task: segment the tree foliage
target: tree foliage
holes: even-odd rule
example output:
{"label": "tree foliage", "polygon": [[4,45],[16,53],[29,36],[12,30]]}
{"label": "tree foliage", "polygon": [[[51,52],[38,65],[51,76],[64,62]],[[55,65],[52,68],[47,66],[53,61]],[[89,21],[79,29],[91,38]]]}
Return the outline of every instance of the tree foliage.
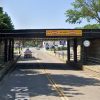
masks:
{"label": "tree foliage", "polygon": [[67,10],[65,14],[67,18],[66,22],[73,23],[73,24],[77,23],[81,23],[83,19],[87,19],[88,23],[89,22],[94,19],[97,23],[100,23],[100,0],[74,0],[76,1],[72,3],[73,9],[71,9]]}
{"label": "tree foliage", "polygon": [[8,15],[7,13],[4,13],[2,7],[0,7],[0,29],[14,29],[14,27],[12,23],[11,19]]}
{"label": "tree foliage", "polygon": [[87,24],[89,25],[85,25],[84,27],[77,27],[74,29],[100,29],[100,24],[91,24],[93,25]]}
{"label": "tree foliage", "polygon": [[84,29],[100,29],[100,24],[94,24],[92,25],[88,24],[90,25],[86,25],[85,24]]}

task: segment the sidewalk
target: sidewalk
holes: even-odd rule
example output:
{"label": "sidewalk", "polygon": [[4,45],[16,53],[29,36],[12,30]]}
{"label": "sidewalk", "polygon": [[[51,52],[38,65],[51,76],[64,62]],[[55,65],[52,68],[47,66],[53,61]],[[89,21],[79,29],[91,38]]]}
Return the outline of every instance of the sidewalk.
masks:
{"label": "sidewalk", "polygon": [[[100,74],[100,65],[84,65],[83,68],[83,70],[87,72],[87,71],[91,72],[90,71],[94,73],[98,73],[99,76]],[[50,51],[44,50],[46,52],[50,55],[56,57],[58,58],[56,59],[59,59],[64,62],[68,61],[67,60],[67,58],[65,57],[60,56],[54,53],[54,51]]]}
{"label": "sidewalk", "polygon": [[4,76],[9,70],[17,61],[19,59],[20,55],[16,57],[15,57],[13,61],[8,61],[10,62],[5,63],[1,66],[0,73],[0,79],[1,81]]}
{"label": "sidewalk", "polygon": [[62,60],[60,61],[66,62],[67,58],[66,56],[62,56],[60,53],[60,55],[56,53],[53,52],[55,51],[48,51],[44,49],[45,53],[46,52],[50,55],[56,57],[56,58]]}

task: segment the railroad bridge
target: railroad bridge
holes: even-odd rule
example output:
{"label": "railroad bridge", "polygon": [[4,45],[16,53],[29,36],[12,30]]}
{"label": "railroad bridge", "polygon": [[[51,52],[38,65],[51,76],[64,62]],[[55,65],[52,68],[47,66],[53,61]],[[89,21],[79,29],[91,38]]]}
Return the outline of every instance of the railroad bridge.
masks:
{"label": "railroad bridge", "polygon": [[[89,63],[96,64],[100,64],[100,33],[100,29],[21,29],[17,30],[0,30],[0,59],[1,59],[5,62],[6,62],[10,61],[14,59],[14,43],[17,39],[17,41],[25,39],[40,40],[66,40],[67,42],[67,51],[66,49],[67,55],[67,61],[65,61],[69,64],[77,65],[78,67],[82,68],[82,66]],[[77,55],[77,47],[79,44],[81,48],[80,55],[80,61],[78,61]],[[71,61],[70,47],[73,47],[73,61]]]}

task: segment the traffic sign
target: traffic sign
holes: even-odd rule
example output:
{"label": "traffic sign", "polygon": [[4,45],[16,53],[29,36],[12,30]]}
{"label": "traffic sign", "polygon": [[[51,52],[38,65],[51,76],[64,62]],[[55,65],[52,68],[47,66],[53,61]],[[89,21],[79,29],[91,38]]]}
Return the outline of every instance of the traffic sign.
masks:
{"label": "traffic sign", "polygon": [[89,47],[90,45],[90,41],[89,40],[85,40],[83,43],[83,44],[85,47]]}
{"label": "traffic sign", "polygon": [[60,43],[60,45],[65,45],[66,43],[66,41],[65,40],[61,40]]}
{"label": "traffic sign", "polygon": [[82,30],[46,30],[46,36],[82,36]]}

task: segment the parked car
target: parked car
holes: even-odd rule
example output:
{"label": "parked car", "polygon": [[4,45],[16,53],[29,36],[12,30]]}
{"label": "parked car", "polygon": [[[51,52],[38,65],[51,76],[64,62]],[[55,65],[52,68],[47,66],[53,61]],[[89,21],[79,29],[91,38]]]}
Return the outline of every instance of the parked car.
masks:
{"label": "parked car", "polygon": [[32,56],[32,51],[28,49],[26,49],[24,53],[24,58],[31,58]]}

